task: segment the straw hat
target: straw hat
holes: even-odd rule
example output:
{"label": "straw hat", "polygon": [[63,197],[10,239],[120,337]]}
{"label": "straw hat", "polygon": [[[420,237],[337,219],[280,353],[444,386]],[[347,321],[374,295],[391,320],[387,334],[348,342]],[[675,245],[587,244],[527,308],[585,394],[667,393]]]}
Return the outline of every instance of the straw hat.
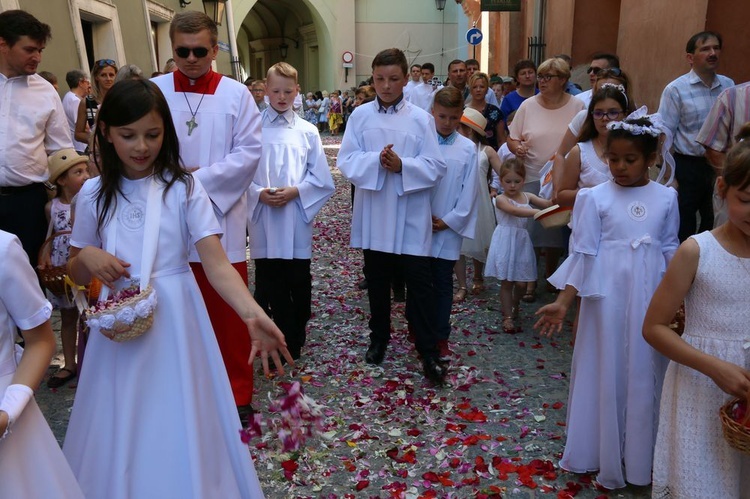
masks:
{"label": "straw hat", "polygon": [[49,179],[49,183],[54,184],[59,177],[72,167],[80,163],[86,163],[88,159],[87,156],[79,155],[74,149],[70,148],[68,149],[62,149],[54,153],[48,157]]}
{"label": "straw hat", "polygon": [[487,122],[486,118],[478,111],[472,108],[468,107],[464,109],[464,111],[460,121],[471,128],[482,136],[486,136],[485,129]]}

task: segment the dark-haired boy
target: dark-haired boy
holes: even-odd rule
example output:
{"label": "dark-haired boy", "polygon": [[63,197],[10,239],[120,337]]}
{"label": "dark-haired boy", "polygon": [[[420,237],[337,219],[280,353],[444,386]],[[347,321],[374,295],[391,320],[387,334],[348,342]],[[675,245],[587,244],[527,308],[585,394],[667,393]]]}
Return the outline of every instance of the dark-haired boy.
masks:
{"label": "dark-haired boy", "polygon": [[421,66],[421,75],[420,82],[414,86],[408,94],[405,93],[406,99],[413,104],[429,112],[431,105],[433,95],[437,88],[433,84],[432,78],[433,78],[435,69],[433,63],[426,63]]}
{"label": "dark-haired boy", "polygon": [[443,361],[449,360],[451,354],[448,343],[451,328],[450,320],[453,298],[453,269],[460,256],[463,239],[474,237],[477,218],[476,201],[481,198],[478,175],[477,150],[474,143],[457,132],[464,109],[464,100],[460,91],[453,87],[447,87],[440,90],[435,94],[432,110],[440,150],[447,165],[447,172],[432,192],[432,266],[433,286],[435,294],[439,358]]}
{"label": "dark-haired boy", "polygon": [[446,369],[438,360],[434,298],[430,260],[432,236],[430,192],[447,170],[439,149],[432,116],[403,99],[403,89],[407,82],[408,66],[403,52],[398,49],[387,49],[377,54],[372,63],[373,81],[377,96],[374,101],[357,107],[351,115],[342,142],[337,164],[344,176],[356,186],[351,233],[351,246],[363,249],[371,315],[369,326],[371,330],[369,347],[364,359],[371,364],[381,364],[390,338],[390,283],[395,267],[403,265],[408,289],[407,302],[410,323],[416,336],[416,347],[421,356],[425,375],[437,384],[444,381]]}

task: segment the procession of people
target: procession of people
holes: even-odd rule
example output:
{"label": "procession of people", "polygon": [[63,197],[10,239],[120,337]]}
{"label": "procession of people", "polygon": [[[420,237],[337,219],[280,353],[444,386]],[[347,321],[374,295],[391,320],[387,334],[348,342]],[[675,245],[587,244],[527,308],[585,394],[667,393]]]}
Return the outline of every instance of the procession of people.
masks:
{"label": "procession of people", "polygon": [[[570,314],[575,314],[565,447],[559,466],[572,473],[592,473],[604,489],[651,485],[653,497],[748,497],[750,457],[728,446],[722,435],[717,408],[734,397],[750,404],[750,353],[744,328],[749,319],[745,291],[750,285],[750,89],[718,73],[723,37],[709,30],[694,34],[686,43],[687,73],[665,86],[657,112],[635,103],[630,92],[633,80],[614,53],[594,53],[588,69],[592,89],[584,93],[571,82],[570,58],[563,54],[540,62],[518,60],[512,77],[486,74],[475,59],[451,61],[446,82],[437,80],[433,63],[414,64],[400,48],[386,48],[372,58],[372,76],[356,88],[302,93],[297,69],[284,61],[271,65],[264,77],[239,82],[212,69],[219,48],[217,24],[200,11],[180,11],[170,22],[173,66],[147,79],[138,68],[100,58],[88,72],[74,67],[64,77],[70,91],[61,99],[48,75],[38,72],[51,27],[22,9],[0,12],[0,202],[0,255],[4,256],[0,293],[0,497],[264,497],[251,454],[237,431],[253,422],[254,369],[280,377],[313,352],[305,348],[309,322],[315,314],[311,260],[326,247],[313,244],[315,218],[335,192],[334,173],[352,183],[350,246],[362,250],[370,335],[362,362],[375,367],[389,357],[394,303],[403,299],[413,353],[394,361],[416,366],[430,385],[449,390],[453,306],[486,292],[485,278],[499,281],[497,330],[514,334],[520,316],[536,314],[541,336],[559,334]],[[44,381],[52,389],[79,380],[63,447],[59,447],[32,396],[44,379],[56,347],[51,317],[59,309],[63,365]],[[65,269],[63,294],[43,289],[44,276],[55,268]],[[333,173],[320,137],[342,135]],[[556,296],[552,303],[538,306],[540,285]],[[682,305],[686,318],[683,330],[675,331],[672,320]],[[544,221],[549,213],[567,215],[559,224]],[[474,262],[469,289],[466,257]],[[254,267],[255,283],[248,283],[248,263]]]}

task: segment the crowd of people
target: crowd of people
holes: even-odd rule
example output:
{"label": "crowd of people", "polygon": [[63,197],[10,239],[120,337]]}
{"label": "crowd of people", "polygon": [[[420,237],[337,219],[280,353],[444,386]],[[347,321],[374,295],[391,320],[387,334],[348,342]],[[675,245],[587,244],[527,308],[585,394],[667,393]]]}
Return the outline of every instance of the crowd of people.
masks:
{"label": "crowd of people", "polygon": [[[657,114],[637,107],[616,54],[594,54],[588,69],[591,91],[572,86],[569,57],[515,63],[513,78],[486,75],[475,60],[450,62],[445,84],[435,79],[433,64],[410,65],[401,49],[386,49],[374,56],[371,79],[353,90],[301,94],[296,68],[280,61],[263,78],[239,83],[210,69],[218,50],[216,24],[200,11],[177,13],[169,27],[174,57],[167,68],[147,79],[137,67],[97,59],[90,74],[72,69],[64,79],[71,90],[60,100],[54,75],[36,73],[51,28],[22,10],[0,12],[0,98],[6,118],[0,143],[0,253],[4,258],[0,306],[0,495],[11,497],[263,497],[250,455],[236,431],[252,417],[253,361],[258,356],[266,375],[302,358],[312,309],[311,259],[314,218],[335,191],[320,135],[344,133],[335,166],[352,185],[351,247],[362,249],[371,328],[365,363],[382,364],[390,342],[393,281],[406,283],[406,320],[426,380],[443,386],[449,367],[452,304],[469,299],[466,260],[473,260],[472,294],[483,293],[485,276],[500,280],[501,329],[514,333],[524,303],[537,302],[538,262],[543,256],[546,285],[557,292],[555,301],[536,310],[541,335],[558,333],[571,307],[576,314],[565,449],[559,466],[572,473],[598,472],[597,481],[607,489],[653,484],[653,497],[744,497],[750,489],[750,459],[723,441],[717,408],[732,396],[750,401],[750,353],[743,330],[748,319],[746,291],[750,284],[750,84],[737,85],[717,72],[723,42],[719,33],[699,32],[686,43],[690,71],[665,87]],[[80,379],[63,448],[59,448],[33,398],[56,348],[50,319],[53,306],[60,309],[64,365],[46,380],[52,388]],[[149,292],[148,310],[123,306],[109,324],[88,318],[88,334],[77,327],[87,287],[99,282],[93,303],[107,304],[131,288]],[[33,269],[67,266],[70,295],[44,295]],[[120,343],[103,333],[149,312],[151,320],[138,337]],[[569,225],[546,227],[532,218],[554,208],[572,213]],[[246,251],[256,267],[254,295],[248,289]],[[683,300],[687,321],[680,332],[671,323]],[[25,471],[32,468],[44,472],[44,481]]]}

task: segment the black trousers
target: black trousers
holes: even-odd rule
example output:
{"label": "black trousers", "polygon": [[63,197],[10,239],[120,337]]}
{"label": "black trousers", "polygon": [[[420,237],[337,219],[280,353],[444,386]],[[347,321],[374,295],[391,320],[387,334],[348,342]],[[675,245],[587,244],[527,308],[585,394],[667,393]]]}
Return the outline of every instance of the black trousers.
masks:
{"label": "black trousers", "polygon": [[48,199],[46,189],[43,184],[39,183],[19,188],[0,188],[0,230],[14,234],[19,238],[32,266],[36,269],[39,250],[45,239],[48,226],[44,209]]}
{"label": "black trousers", "polygon": [[[694,234],[713,229],[714,218],[712,200],[715,177],[713,168],[703,156],[689,156],[675,153],[674,157],[676,166],[675,177],[678,183],[678,201],[680,220],[678,236],[681,242]],[[697,214],[700,214],[700,224],[698,224]]]}
{"label": "black trousers", "polygon": [[368,295],[371,315],[369,326],[371,331],[370,340],[374,342],[386,342],[390,341],[391,321],[391,284],[393,276],[399,269],[403,269],[407,290],[407,319],[416,336],[416,349],[424,359],[437,357],[437,328],[435,294],[432,282],[431,258],[425,256],[399,255],[371,250],[364,250],[365,268],[365,275],[368,285]]}
{"label": "black trousers", "polygon": [[256,282],[255,297],[257,301],[284,334],[288,349],[293,358],[299,358],[306,339],[306,326],[311,316],[311,286],[310,259],[254,259]]}

